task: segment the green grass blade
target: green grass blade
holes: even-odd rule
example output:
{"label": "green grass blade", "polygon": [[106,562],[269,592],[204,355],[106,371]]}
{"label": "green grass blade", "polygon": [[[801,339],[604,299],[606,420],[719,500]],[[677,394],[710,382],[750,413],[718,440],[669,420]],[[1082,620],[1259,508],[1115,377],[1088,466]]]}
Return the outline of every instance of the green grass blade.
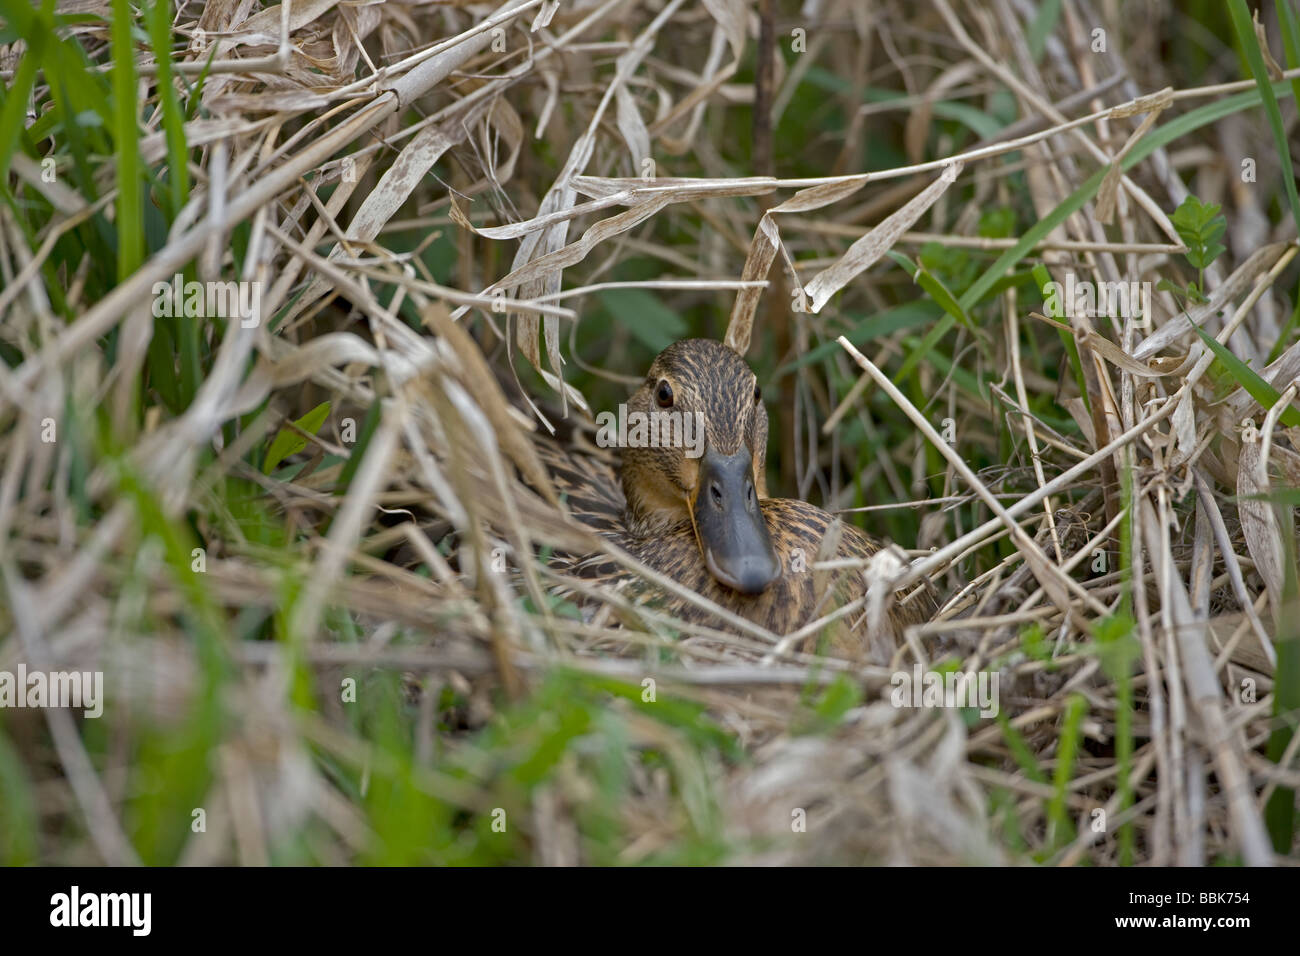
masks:
{"label": "green grass blade", "polygon": [[1010,753],[1025,774],[1030,780],[1042,784],[1047,784],[1047,777],[1024,738],[1010,722],[1004,713],[999,711],[996,718]]}
{"label": "green grass blade", "polygon": [[39,861],[37,837],[41,827],[34,791],[20,754],[4,733],[0,724],[0,865],[11,866],[33,865]]}
{"label": "green grass blade", "polygon": [[113,123],[118,192],[116,211],[118,247],[117,275],[119,282],[133,274],[144,260],[144,247],[143,177],[139,152],[139,131],[136,119],[137,99],[131,12],[127,0],[113,0],[113,14],[111,34],[112,55]]}
{"label": "green grass blade", "polygon": [[25,39],[28,48],[20,59],[12,81],[6,85],[0,84],[0,187],[7,189],[8,174],[13,155],[21,139],[28,106],[39,65],[43,60],[48,38],[48,17],[54,5],[53,0],[46,0],[39,14],[15,5],[12,9],[6,6],[5,13],[10,22]]}
{"label": "green grass blade", "polygon": [[[1297,568],[1298,563],[1291,509],[1273,505],[1278,513],[1283,549],[1283,565],[1285,572],[1282,603],[1283,607],[1276,616],[1279,624],[1276,646],[1277,660],[1274,677],[1274,708],[1275,728],[1269,738],[1267,753],[1268,759],[1280,764],[1289,747],[1300,720],[1300,585]],[[1295,792],[1293,788],[1277,787],[1265,806],[1265,821],[1276,852],[1285,854],[1291,851],[1296,833]]]}
{"label": "green grass blade", "polygon": [[185,117],[174,86],[171,50],[171,0],[156,0],[149,11],[149,34],[158,69],[157,85],[162,108],[162,124],[166,140],[168,157],[168,183],[171,206],[171,217],[175,217],[188,199],[189,192],[188,153],[184,128]]}
{"label": "green grass blade", "polygon": [[973,331],[976,325],[961,304],[940,278],[920,264],[912,261],[909,257],[891,250],[887,254],[906,270],[916,283],[921,286],[942,309],[951,317]]}
{"label": "green grass blade", "polygon": [[[1282,34],[1286,60],[1289,69],[1300,68],[1300,21],[1292,4],[1294,0],[1277,0],[1276,7]],[[1300,104],[1300,77],[1296,77],[1291,80],[1293,94],[1298,104]]]}
{"label": "green grass blade", "polygon": [[[1193,325],[1194,329],[1220,362],[1224,365],[1235,381],[1243,388],[1267,411],[1279,400],[1280,394],[1277,390],[1215,339],[1197,326]],[[1280,422],[1289,427],[1300,426],[1300,411],[1294,406],[1289,406],[1280,414]]]}
{"label": "green grass blade", "polygon": [[351,482],[363,459],[371,439],[377,428],[382,412],[382,404],[377,401],[371,404],[361,425],[357,440],[343,466],[335,493],[344,496],[350,487]]}
{"label": "green grass blade", "polygon": [[1067,803],[1067,795],[1082,734],[1082,722],[1087,709],[1087,699],[1079,694],[1072,694],[1066,706],[1057,751],[1057,759],[1052,782],[1054,793],[1048,808],[1048,818],[1047,847],[1054,848],[1066,841],[1070,825]]}
{"label": "green grass blade", "polygon": [[[1273,86],[1269,81],[1264,59],[1245,0],[1230,0],[1229,9],[1236,32],[1257,85],[1278,152],[1284,186],[1295,222],[1300,230],[1300,196],[1298,196],[1288,143],[1281,114]],[[1278,6],[1285,6],[1287,0],[1283,0]]]}

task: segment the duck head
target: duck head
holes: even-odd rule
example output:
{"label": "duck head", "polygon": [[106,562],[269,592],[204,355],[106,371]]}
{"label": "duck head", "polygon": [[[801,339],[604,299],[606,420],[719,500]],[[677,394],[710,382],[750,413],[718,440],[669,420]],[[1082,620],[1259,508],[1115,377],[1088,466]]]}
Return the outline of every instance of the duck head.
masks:
{"label": "duck head", "polygon": [[[628,434],[622,454],[622,480],[632,530],[639,535],[652,536],[691,525],[705,565],[719,584],[745,594],[761,594],[782,572],[759,501],[766,496],[764,464],[769,423],[755,375],[740,355],[723,343],[695,338],[673,344],[655,359],[643,384],[627,402]],[[642,421],[650,427],[637,431]]]}

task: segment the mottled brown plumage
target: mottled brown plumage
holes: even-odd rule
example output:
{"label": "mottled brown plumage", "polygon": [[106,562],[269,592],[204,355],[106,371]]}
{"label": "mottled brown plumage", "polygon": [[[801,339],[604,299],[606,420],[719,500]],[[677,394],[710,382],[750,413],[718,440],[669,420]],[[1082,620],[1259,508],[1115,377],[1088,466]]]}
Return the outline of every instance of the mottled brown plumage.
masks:
{"label": "mottled brown plumage", "polygon": [[[706,454],[693,459],[683,447],[628,447],[621,449],[621,467],[616,469],[599,456],[578,455],[553,444],[542,451],[573,515],[648,566],[732,612],[779,634],[789,634],[847,602],[864,597],[867,589],[860,567],[817,573],[812,570],[835,517],[804,501],[767,498],[763,477],[769,421],[752,371],[738,354],[720,342],[696,339],[678,342],[659,355],[642,385],[627,403],[629,413],[669,409],[703,416]],[[759,512],[780,569],[759,593],[748,594],[724,584],[695,518],[708,509],[699,500],[702,473],[710,486],[707,462],[720,458],[737,462],[744,457],[752,463],[752,502],[733,502],[730,510]],[[892,602],[878,631],[871,634],[865,610],[854,611],[838,623],[807,638],[802,649],[828,651],[837,655],[883,663],[898,644],[903,626],[928,620],[936,611],[933,591],[925,584],[904,603]],[[579,575],[610,580],[627,578],[632,591],[684,620],[729,631],[718,616],[633,576],[603,554],[570,557],[563,562]],[[868,558],[882,546],[853,526],[841,523],[836,558]]]}

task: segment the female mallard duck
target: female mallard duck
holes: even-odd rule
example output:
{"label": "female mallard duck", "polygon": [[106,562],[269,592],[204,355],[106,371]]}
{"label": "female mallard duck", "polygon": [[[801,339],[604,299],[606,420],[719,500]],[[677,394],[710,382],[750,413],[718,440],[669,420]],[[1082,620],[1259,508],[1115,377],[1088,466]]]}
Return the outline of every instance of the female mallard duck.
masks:
{"label": "female mallard duck", "polygon": [[[818,575],[812,570],[834,516],[803,501],[766,497],[765,468],[768,420],[755,375],[737,352],[717,341],[691,338],[663,350],[626,406],[626,422],[669,421],[682,426],[672,442],[656,441],[653,429],[633,429],[621,451],[621,475],[592,457],[551,470],[574,515],[640,561],[723,608],[779,634],[790,634],[841,604],[864,597],[867,589],[860,566]],[[884,626],[893,633],[868,635],[864,611],[853,612],[831,635],[830,650],[841,655],[883,663],[897,645],[903,626],[928,620],[937,611],[932,590],[924,584],[914,593],[897,595]],[[633,582],[634,591],[658,600],[662,608],[682,620],[729,630],[717,615],[642,581]],[[843,524],[836,558],[862,559],[881,551],[881,546],[856,528]],[[630,577],[626,570],[602,554],[569,561],[580,575],[609,579]],[[819,635],[814,635],[802,649],[817,650]],[[694,423],[703,424],[703,436],[692,435]]]}

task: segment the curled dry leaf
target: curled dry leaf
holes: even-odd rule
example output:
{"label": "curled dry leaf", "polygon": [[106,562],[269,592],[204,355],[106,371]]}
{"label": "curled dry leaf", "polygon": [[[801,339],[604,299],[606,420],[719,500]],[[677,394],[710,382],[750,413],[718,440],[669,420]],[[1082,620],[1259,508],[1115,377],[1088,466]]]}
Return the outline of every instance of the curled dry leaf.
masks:
{"label": "curled dry leaf", "polygon": [[1259,440],[1252,436],[1242,439],[1237,467],[1237,483],[1238,505],[1243,534],[1252,559],[1268,591],[1270,604],[1275,610],[1283,606],[1282,601],[1284,577],[1282,563],[1281,530],[1271,502],[1254,499],[1270,494],[1270,483]]}
{"label": "curled dry leaf", "polygon": [[956,180],[964,165],[958,162],[946,168],[943,174],[896,212],[885,219],[874,229],[855,242],[837,262],[814,277],[804,289],[811,297],[810,310],[816,314],[834,294],[877,261],[894,246],[900,236],[913,225]]}

